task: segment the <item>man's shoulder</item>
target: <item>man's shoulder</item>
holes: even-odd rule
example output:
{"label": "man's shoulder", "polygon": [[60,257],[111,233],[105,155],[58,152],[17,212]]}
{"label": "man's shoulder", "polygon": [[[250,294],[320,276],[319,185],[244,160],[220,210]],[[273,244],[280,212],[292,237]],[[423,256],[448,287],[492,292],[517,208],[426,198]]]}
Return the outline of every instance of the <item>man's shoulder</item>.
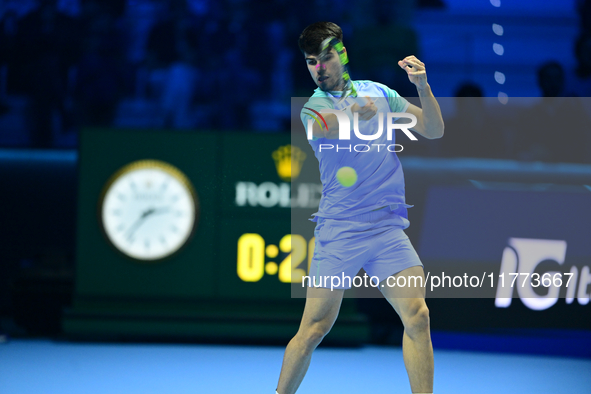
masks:
{"label": "man's shoulder", "polygon": [[369,80],[353,80],[352,82],[355,86],[356,87],[367,87],[372,85],[379,84],[377,82]]}
{"label": "man's shoulder", "polygon": [[304,107],[323,108],[333,108],[333,102],[325,92],[318,88],[314,92],[314,94],[309,98]]}
{"label": "man's shoulder", "polygon": [[379,97],[376,93],[380,93],[387,97],[396,97],[398,94],[392,89],[386,85],[382,83],[369,80],[355,80],[353,82],[358,92],[362,95],[367,95],[364,93],[372,93]]}
{"label": "man's shoulder", "polygon": [[315,98],[328,98],[328,94],[319,88],[315,88],[314,92],[310,98],[310,99]]}

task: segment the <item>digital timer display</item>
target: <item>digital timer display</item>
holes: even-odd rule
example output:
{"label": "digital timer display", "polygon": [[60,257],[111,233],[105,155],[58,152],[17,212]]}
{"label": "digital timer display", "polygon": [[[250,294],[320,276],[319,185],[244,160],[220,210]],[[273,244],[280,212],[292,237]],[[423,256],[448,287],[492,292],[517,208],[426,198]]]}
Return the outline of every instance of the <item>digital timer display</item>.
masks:
{"label": "digital timer display", "polygon": [[[271,244],[266,245],[263,237],[256,233],[245,233],[239,237],[237,245],[237,275],[243,282],[259,282],[265,274],[270,275],[277,275],[279,281],[285,283],[299,283],[309,270],[315,246],[315,237],[308,241],[300,234],[286,234],[280,240],[278,246]],[[279,251],[286,255],[278,263]],[[265,263],[265,258],[274,259]],[[307,258],[307,265],[302,264]]]}

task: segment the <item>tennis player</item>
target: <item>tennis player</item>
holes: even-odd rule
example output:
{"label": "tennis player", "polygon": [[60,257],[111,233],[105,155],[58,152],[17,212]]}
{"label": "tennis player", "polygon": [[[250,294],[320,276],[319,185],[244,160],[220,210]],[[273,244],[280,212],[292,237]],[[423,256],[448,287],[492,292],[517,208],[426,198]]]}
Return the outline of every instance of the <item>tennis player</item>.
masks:
{"label": "tennis player", "polygon": [[[422,263],[403,230],[409,226],[402,168],[397,155],[385,147],[394,144],[394,138],[387,140],[387,133],[372,141],[361,139],[351,131],[351,140],[339,141],[339,124],[336,114],[322,114],[326,124],[313,122],[313,139],[308,139],[319,161],[323,193],[318,212],[314,215],[316,244],[309,275],[318,278],[337,276],[354,277],[362,267],[371,277],[377,277],[378,287],[400,317],[404,326],[403,357],[413,393],[432,393],[434,368],[428,309],[426,305],[424,287],[418,286],[396,287],[388,284],[399,277],[424,277]],[[350,118],[353,126],[353,113],[359,113],[359,132],[366,135],[374,135],[379,127],[377,114],[390,112],[407,113],[416,116],[417,123],[411,130],[429,139],[443,137],[444,125],[439,106],[428,85],[424,62],[410,55],[397,63],[407,73],[410,81],[416,86],[422,109],[415,106],[385,85],[370,81],[352,81],[353,92],[343,100],[338,100],[347,88],[347,78],[343,78],[343,69],[339,54],[334,48],[325,56],[320,56],[322,42],[333,36],[342,42],[342,29],[332,22],[318,22],[307,27],[299,37],[298,45],[305,57],[310,74],[318,87],[302,111],[301,118],[306,128],[312,110],[319,112],[323,109],[340,110]],[[310,363],[312,353],[332,327],[338,315],[344,291],[352,285],[344,280],[340,286],[330,288],[331,283],[308,284],[306,302],[300,328],[286,348],[276,394],[294,394],[303,380]],[[337,169],[347,165],[357,171],[358,179],[354,186],[344,187],[336,179]],[[347,147],[363,143],[371,147],[371,151],[361,153]],[[343,149],[325,149],[330,146],[342,145]]]}

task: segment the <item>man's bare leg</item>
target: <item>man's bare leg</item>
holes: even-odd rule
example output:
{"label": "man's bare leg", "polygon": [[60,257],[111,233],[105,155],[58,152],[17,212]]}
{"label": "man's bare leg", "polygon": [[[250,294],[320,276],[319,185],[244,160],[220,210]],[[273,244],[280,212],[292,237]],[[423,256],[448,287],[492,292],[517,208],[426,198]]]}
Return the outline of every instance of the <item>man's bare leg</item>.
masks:
{"label": "man's bare leg", "polygon": [[310,364],[312,353],[331,329],[338,315],[343,296],[345,290],[333,290],[321,288],[308,288],[305,307],[301,323],[298,331],[287,346],[284,356],[277,389],[278,394],[294,394],[300,385]]}
{"label": "man's bare leg", "polygon": [[[433,393],[434,364],[433,351],[430,334],[429,311],[426,305],[424,288],[418,287],[389,287],[384,280],[380,289],[386,298],[394,308],[400,317],[404,325],[403,348],[403,356],[412,392],[417,393]],[[424,279],[423,267],[417,266],[404,270],[393,277],[404,276],[408,278],[405,283],[409,283],[408,276],[420,276]]]}

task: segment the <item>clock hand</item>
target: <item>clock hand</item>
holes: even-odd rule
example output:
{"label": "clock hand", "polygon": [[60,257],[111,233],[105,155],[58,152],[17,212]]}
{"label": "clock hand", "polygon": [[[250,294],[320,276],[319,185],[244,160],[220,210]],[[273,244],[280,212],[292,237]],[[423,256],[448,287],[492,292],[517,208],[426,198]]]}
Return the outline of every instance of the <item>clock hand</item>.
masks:
{"label": "clock hand", "polygon": [[154,208],[150,208],[145,211],[142,214],[132,225],[129,229],[128,232],[128,239],[131,239],[133,235],[139,226],[144,222],[146,218],[155,212],[157,210]]}
{"label": "clock hand", "polygon": [[167,207],[163,207],[154,209],[152,213],[157,214],[161,213],[165,213],[169,211],[170,211],[170,207],[168,205]]}
{"label": "clock hand", "polygon": [[156,209],[154,208],[149,208],[148,210],[144,211],[143,215],[142,213],[142,218],[144,219],[148,216],[154,213]]}

